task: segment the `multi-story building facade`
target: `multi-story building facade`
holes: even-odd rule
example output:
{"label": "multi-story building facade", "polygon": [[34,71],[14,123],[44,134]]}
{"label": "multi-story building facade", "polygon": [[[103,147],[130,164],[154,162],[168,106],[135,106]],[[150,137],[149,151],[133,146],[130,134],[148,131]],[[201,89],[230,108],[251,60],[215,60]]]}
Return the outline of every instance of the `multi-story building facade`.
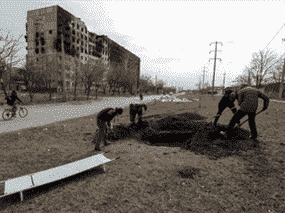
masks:
{"label": "multi-story building facade", "polygon": [[138,85],[140,73],[140,58],[124,48],[104,35],[100,36],[92,32],[89,32],[84,22],[59,6],[58,5],[30,11],[28,11],[27,17],[26,30],[27,54],[26,59],[27,63],[34,63],[41,67],[43,71],[50,71],[49,74],[53,80],[53,86],[58,86],[58,82],[62,80],[62,76],[64,77],[68,87],[72,87],[74,83],[72,77],[76,70],[81,68],[83,64],[93,60],[103,59],[107,67],[110,62],[123,63],[127,62],[128,66],[137,77],[135,81],[135,88],[138,88]]}

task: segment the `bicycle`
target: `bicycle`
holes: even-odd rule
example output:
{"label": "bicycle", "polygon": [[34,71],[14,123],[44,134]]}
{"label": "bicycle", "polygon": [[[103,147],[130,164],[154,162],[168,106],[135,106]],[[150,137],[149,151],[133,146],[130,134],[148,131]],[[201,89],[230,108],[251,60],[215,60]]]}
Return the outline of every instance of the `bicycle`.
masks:
{"label": "bicycle", "polygon": [[[14,118],[14,114],[12,117],[13,111],[13,110],[11,106],[7,107],[6,106],[2,114],[2,118],[6,121],[8,121],[12,119],[13,116]],[[19,115],[21,118],[25,118],[28,114],[28,112],[27,108],[23,106],[19,106]],[[15,114],[16,116],[16,111]]]}

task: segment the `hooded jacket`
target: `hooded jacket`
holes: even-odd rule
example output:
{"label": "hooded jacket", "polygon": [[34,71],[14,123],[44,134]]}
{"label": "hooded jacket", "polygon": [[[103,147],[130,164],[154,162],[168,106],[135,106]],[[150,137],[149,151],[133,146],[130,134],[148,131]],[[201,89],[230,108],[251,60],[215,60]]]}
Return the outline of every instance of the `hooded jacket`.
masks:
{"label": "hooded jacket", "polygon": [[104,121],[109,123],[115,116],[116,114],[116,110],[113,108],[107,108],[102,110],[98,113],[97,117],[97,121],[98,120]]}
{"label": "hooded jacket", "polygon": [[264,94],[258,90],[252,87],[244,87],[238,94],[238,103],[240,107],[240,111],[241,110],[245,112],[256,112],[258,107],[258,98],[259,98],[263,99],[264,103],[264,105],[263,109],[265,110],[268,108],[269,104],[269,98]]}
{"label": "hooded jacket", "polygon": [[232,90],[227,90],[225,93],[225,94],[220,101],[218,105],[219,110],[218,114],[221,114],[224,110],[225,108],[229,107],[231,109],[235,108],[235,104],[234,103],[237,98],[237,94]]}

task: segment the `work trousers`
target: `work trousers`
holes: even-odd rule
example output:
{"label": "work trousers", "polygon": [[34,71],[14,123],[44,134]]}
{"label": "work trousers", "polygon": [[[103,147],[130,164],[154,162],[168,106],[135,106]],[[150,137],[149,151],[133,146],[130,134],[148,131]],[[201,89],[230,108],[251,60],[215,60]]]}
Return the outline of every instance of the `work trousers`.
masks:
{"label": "work trousers", "polygon": [[[220,108],[219,106],[219,109],[215,119],[214,124],[216,126],[219,119],[222,113],[225,109],[227,107],[222,107]],[[234,107],[232,107],[231,110],[234,115],[237,111],[238,110]],[[239,124],[240,122],[241,121],[236,122]]]}
{"label": "work trousers", "polygon": [[140,104],[130,104],[130,122],[133,124],[135,124],[135,119],[137,114],[138,116],[138,123],[141,123],[142,121],[143,106]]}
{"label": "work trousers", "polygon": [[257,137],[256,123],[255,122],[256,112],[245,112],[241,110],[238,110],[237,113],[235,113],[230,122],[228,128],[228,135],[231,136],[233,131],[233,129],[236,123],[238,123],[244,116],[248,115],[249,122],[249,126],[251,131],[251,133],[253,137]]}
{"label": "work trousers", "polygon": [[107,145],[107,122],[99,119],[97,119],[97,125],[99,130],[98,135],[94,136],[98,138],[94,138],[95,144],[95,149],[99,149],[100,147],[100,145],[103,139],[104,143],[104,145]]}

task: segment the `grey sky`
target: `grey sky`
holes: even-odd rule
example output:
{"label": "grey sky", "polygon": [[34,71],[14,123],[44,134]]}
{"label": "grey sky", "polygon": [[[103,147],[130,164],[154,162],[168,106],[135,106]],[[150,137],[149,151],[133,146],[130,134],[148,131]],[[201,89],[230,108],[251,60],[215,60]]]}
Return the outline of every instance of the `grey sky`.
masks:
{"label": "grey sky", "polygon": [[[284,2],[235,2],[231,1],[227,2],[191,1],[13,1],[1,0],[0,5],[0,20],[2,32],[9,30],[14,36],[25,35],[25,26],[27,15],[26,11],[54,5],[58,5],[84,21],[89,30],[99,34],[104,34],[141,58],[141,73],[151,75],[155,80],[155,74],[160,79],[167,80],[168,86],[182,86],[186,89],[194,89],[202,74],[203,66],[208,67],[206,74],[206,81],[212,82],[214,60],[208,63],[209,58],[214,58],[214,53],[209,54],[209,50],[214,50],[216,46],[208,44],[215,41],[223,42],[223,46],[218,45],[218,49],[223,51],[216,56],[222,58],[222,62],[217,61],[216,78],[216,87],[223,84],[223,74],[226,70],[226,86],[243,71],[244,66],[248,65],[253,53],[263,49],[281,28],[284,23],[283,12]],[[284,52],[282,41],[285,36],[285,28],[283,28],[268,47],[274,50],[279,54]],[[26,53],[25,47],[26,43],[22,37],[23,44],[20,54],[24,57]]]}

